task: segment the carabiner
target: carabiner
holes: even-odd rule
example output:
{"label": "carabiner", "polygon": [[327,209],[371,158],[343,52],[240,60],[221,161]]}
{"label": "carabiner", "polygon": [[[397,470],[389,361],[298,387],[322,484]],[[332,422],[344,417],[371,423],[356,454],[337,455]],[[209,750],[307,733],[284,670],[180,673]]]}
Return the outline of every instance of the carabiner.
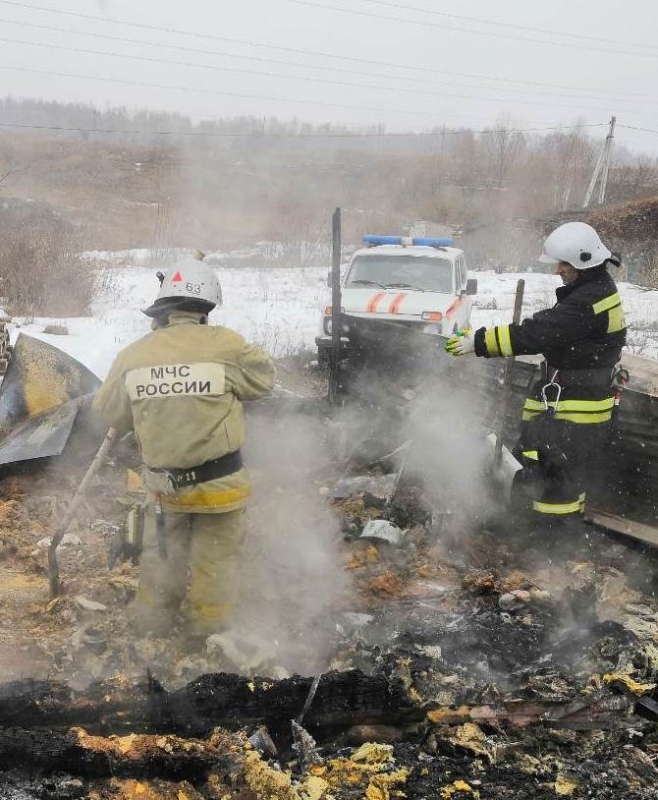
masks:
{"label": "carabiner", "polygon": [[[542,401],[543,401],[546,413],[552,416],[556,413],[562,390],[562,386],[553,379],[542,387],[541,392]],[[548,390],[554,387],[555,391],[555,400],[549,400],[548,395]]]}

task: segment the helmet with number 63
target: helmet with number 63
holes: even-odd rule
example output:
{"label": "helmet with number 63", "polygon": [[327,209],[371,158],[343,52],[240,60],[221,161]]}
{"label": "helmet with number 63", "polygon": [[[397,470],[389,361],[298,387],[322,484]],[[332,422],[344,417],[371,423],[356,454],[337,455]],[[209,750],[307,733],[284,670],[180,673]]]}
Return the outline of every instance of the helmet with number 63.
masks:
{"label": "helmet with number 63", "polygon": [[149,316],[154,317],[164,312],[178,308],[186,308],[208,312],[217,306],[222,306],[222,292],[220,283],[215,271],[212,267],[194,258],[189,258],[176,263],[168,269],[164,276],[157,296],[153,304],[142,312]]}

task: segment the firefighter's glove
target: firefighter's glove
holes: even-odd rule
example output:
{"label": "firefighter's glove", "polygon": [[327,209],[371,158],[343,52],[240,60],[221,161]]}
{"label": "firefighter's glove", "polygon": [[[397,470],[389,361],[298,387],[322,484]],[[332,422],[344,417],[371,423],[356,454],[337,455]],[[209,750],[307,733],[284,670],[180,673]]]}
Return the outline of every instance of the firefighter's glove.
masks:
{"label": "firefighter's glove", "polygon": [[466,329],[460,331],[456,334],[448,339],[444,348],[447,353],[454,356],[462,356],[474,353],[475,347],[475,335],[473,331]]}

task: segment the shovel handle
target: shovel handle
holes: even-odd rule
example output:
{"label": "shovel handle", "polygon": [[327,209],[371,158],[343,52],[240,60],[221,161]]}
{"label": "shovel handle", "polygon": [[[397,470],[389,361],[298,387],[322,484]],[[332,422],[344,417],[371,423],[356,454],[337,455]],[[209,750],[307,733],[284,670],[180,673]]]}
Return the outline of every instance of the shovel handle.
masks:
{"label": "shovel handle", "polygon": [[[495,448],[495,463],[499,463],[502,453],[504,431],[510,392],[513,362],[515,356],[511,356],[505,360],[503,371],[503,378],[501,404],[500,411],[500,421],[497,432]],[[517,282],[513,313],[513,324],[518,325],[520,321],[523,303],[525,280],[520,278]]]}
{"label": "shovel handle", "polygon": [[59,577],[59,568],[57,558],[57,549],[69,527],[82,500],[85,492],[91,480],[95,475],[105,460],[113,444],[117,433],[115,428],[110,427],[94,458],[88,468],[71,501],[63,520],[53,536],[48,552],[48,571],[51,600],[60,595],[61,587]]}

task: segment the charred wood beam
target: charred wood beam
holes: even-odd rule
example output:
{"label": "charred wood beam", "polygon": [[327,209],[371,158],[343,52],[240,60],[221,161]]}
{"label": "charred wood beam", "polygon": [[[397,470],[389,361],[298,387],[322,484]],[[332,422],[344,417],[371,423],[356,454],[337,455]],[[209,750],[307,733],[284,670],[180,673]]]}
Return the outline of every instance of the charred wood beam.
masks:
{"label": "charred wood beam", "polygon": [[211,740],[183,739],[169,735],[155,735],[131,734],[127,736],[106,738],[90,735],[81,729],[73,729],[67,733],[27,730],[20,728],[0,728],[0,763],[3,769],[24,768],[27,764],[31,773],[50,774],[60,772],[91,778],[120,777],[159,778],[197,782],[204,780],[212,770],[230,773],[236,766],[236,755],[215,736]]}
{"label": "charred wood beam", "polygon": [[465,705],[457,707],[444,707],[433,709],[427,712],[428,722],[437,725],[456,725],[471,721],[481,725],[501,726],[506,724],[518,728],[522,728],[539,725],[555,728],[569,728],[579,730],[615,728],[633,724],[633,717],[637,698],[626,695],[606,693],[559,703],[542,701],[512,700],[495,705]]}
{"label": "charred wood beam", "polygon": [[[277,726],[296,718],[304,707],[313,679],[298,676],[278,681],[220,673],[202,676],[177,691],[167,692],[154,680],[138,683],[122,677],[93,684],[83,692],[77,692],[63,684],[49,681],[22,681],[0,686],[0,726],[18,726],[24,728],[47,728],[52,730],[82,727],[98,733],[145,732],[166,732],[203,736],[216,727],[234,729],[262,723]],[[425,712],[411,701],[398,680],[390,680],[383,676],[370,676],[354,671],[325,673],[319,683],[313,702],[305,716],[305,725],[325,728],[377,724],[395,724],[423,719]]]}
{"label": "charred wood beam", "polygon": [[[83,692],[76,692],[59,683],[27,681],[0,686],[0,728],[58,731],[81,728],[97,734],[147,733],[174,734],[190,737],[205,737],[216,728],[235,730],[263,724],[273,731],[289,731],[290,721],[299,717],[312,684],[312,679],[298,676],[278,681],[220,673],[202,676],[177,691],[167,692],[154,680],[138,683],[122,678],[96,683]],[[638,698],[609,690],[560,703],[512,698],[494,705],[435,706],[414,704],[399,681],[354,671],[323,674],[303,723],[317,737],[327,738],[360,726],[384,726],[411,731],[424,722],[433,725],[457,725],[470,720],[481,725],[523,727],[536,725],[587,729],[620,727],[639,720],[635,713]]]}

